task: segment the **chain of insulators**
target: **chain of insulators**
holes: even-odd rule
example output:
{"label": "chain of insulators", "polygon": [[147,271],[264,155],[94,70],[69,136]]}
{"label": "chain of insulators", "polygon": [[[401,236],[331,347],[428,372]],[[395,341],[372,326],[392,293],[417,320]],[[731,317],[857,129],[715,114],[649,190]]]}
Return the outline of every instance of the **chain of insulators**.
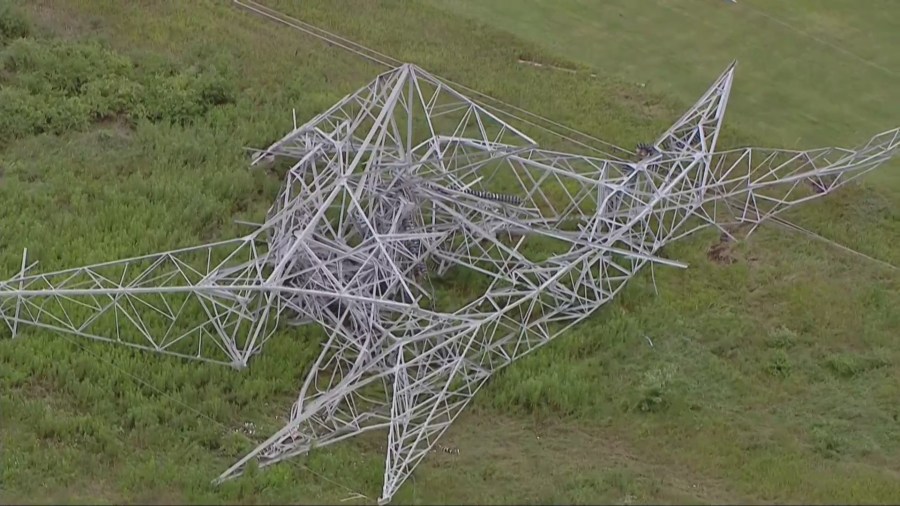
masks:
{"label": "chain of insulators", "polygon": [[652,145],[645,143],[639,143],[636,148],[636,153],[638,158],[642,160],[653,156],[657,154],[656,149]]}
{"label": "chain of insulators", "polygon": [[439,451],[445,453],[459,455],[460,453],[460,448],[449,447],[437,444],[435,448],[432,448],[431,452],[437,452]]}
{"label": "chain of insulators", "polygon": [[[488,200],[513,205],[520,205],[523,201],[517,196],[505,194],[501,194],[485,191],[475,190],[468,188],[458,188],[456,191],[484,200]],[[440,191],[445,191],[448,189],[430,182],[425,184]]]}
{"label": "chain of insulators", "polygon": [[468,189],[463,189],[462,192],[480,199],[495,201],[508,204],[515,205],[521,204],[521,199],[518,197],[513,195],[501,194],[491,192]]}

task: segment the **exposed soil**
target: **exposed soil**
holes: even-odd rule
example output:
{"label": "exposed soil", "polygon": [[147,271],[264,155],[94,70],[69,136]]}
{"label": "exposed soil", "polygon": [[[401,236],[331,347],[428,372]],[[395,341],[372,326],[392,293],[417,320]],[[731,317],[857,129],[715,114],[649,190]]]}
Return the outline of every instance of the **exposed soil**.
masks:
{"label": "exposed soil", "polygon": [[[734,243],[727,233],[723,232],[720,236],[718,242],[714,244],[708,249],[707,254],[708,259],[711,261],[721,265],[728,265],[736,263],[737,260],[733,254],[732,249]],[[729,230],[729,233],[733,233],[737,230]]]}

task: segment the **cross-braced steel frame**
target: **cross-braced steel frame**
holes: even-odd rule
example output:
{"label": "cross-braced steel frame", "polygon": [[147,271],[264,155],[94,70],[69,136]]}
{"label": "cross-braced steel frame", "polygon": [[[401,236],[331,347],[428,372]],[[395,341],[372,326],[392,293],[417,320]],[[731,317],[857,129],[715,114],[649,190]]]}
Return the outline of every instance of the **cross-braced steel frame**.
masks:
{"label": "cross-braced steel frame", "polygon": [[[284,184],[264,223],[247,236],[211,244],[46,274],[30,274],[25,256],[19,274],[0,285],[0,315],[16,338],[25,324],[192,359],[245,366],[282,324],[317,323],[327,329],[327,340],[301,388],[286,425],[220,476],[219,481],[238,475],[252,458],[265,466],[368,431],[384,430],[388,439],[381,503],[388,501],[492,373],[553,339],[609,301],[648,262],[685,267],[655,255],[664,245],[709,225],[730,233],[729,223],[750,224],[750,230],[771,216],[832,191],[882,164],[900,149],[900,128],[883,133],[856,150],[832,148],[803,151],[750,148],[715,151],[734,75],[733,63],[688,112],[651,145],[639,145],[639,160],[614,155],[588,156],[542,150],[532,139],[415,65],[405,65],[386,73],[259,153],[253,164],[281,160],[287,167]],[[477,295],[468,300],[450,297],[432,287],[432,279],[478,273]]]}

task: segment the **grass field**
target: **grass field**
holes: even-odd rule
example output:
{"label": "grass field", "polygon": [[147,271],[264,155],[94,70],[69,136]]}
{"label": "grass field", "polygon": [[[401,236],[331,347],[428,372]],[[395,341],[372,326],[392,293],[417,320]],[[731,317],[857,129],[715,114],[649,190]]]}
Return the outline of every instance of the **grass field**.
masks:
{"label": "grass field", "polygon": [[[762,228],[733,252],[739,261],[726,267],[706,259],[714,232],[666,248],[666,256],[690,263],[689,270],[656,269],[657,297],[647,271],[635,279],[619,299],[565,337],[496,376],[442,442],[461,453],[430,456],[394,500],[399,503],[662,503],[816,502],[889,503],[900,497],[900,310],[900,274],[812,239],[771,226]],[[18,271],[23,247],[44,271],[196,244],[242,232],[232,219],[259,220],[280,181],[248,170],[244,146],[261,146],[291,127],[291,107],[308,119],[383,69],[308,36],[246,14],[224,0],[122,2],[114,0],[0,0],[0,265],[6,278]],[[855,144],[900,122],[895,80],[900,69],[900,2],[823,0],[772,1],[628,0],[433,1],[267,0],[268,5],[532,111],[626,147],[652,139],[682,112],[734,57],[740,61],[722,146],[765,143],[784,147]],[[345,443],[212,489],[208,481],[281,425],[316,349],[314,330],[278,336],[246,372],[189,363],[33,331],[0,345],[0,502],[337,502],[358,491],[371,503],[380,493],[384,441],[376,437]],[[858,185],[791,213],[787,218],[849,247],[900,266],[900,164],[895,161]],[[520,58],[584,71],[574,74],[520,64]],[[246,421],[258,427],[250,437],[238,431]]]}

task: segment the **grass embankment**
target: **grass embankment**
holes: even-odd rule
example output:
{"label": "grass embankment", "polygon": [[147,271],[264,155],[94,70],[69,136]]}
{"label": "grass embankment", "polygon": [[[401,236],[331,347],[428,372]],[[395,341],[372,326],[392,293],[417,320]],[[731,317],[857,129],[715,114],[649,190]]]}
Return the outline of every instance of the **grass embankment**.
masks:
{"label": "grass embankment", "polygon": [[[460,455],[434,454],[396,498],[405,502],[801,502],[888,502],[900,496],[900,411],[897,406],[900,277],[820,243],[773,228],[764,228],[733,252],[739,262],[723,267],[704,256],[715,233],[667,248],[667,256],[690,262],[689,271],[657,269],[658,298],[645,271],[618,300],[588,323],[496,377],[442,443],[462,449]],[[232,218],[259,219],[280,181],[247,171],[243,146],[261,146],[290,127],[290,109],[308,118],[371,79],[380,69],[304,35],[248,16],[220,1],[144,2],[139,7],[111,0],[46,0],[20,3],[30,21],[18,24],[3,10],[2,70],[0,259],[9,277],[18,269],[23,246],[42,271],[174,248],[241,233]],[[293,462],[212,490],[208,480],[278,427],[316,350],[307,331],[283,334],[243,373],[33,332],[0,348],[0,500],[20,501],[334,502],[347,496],[348,488],[377,498],[383,462],[380,439],[344,443],[315,454],[305,462],[319,477]],[[731,59],[737,40],[699,64],[705,52],[693,38],[715,30],[682,31],[679,47],[693,47],[698,69],[673,62],[642,88],[628,75],[660,47],[635,35],[666,25],[650,6],[619,3],[624,18],[644,28],[604,27],[615,43],[578,46],[590,16],[557,18],[554,11],[509,27],[531,42],[418,2],[274,1],[269,4],[532,111],[627,146],[656,137]],[[728,128],[721,145],[776,142],[790,136],[822,137],[822,143],[855,142],[897,121],[889,100],[845,116],[828,93],[812,104],[796,83],[770,89],[761,64],[741,66],[729,121],[747,112],[756,114]],[[854,187],[791,215],[844,243],[900,264],[897,178],[884,178],[878,188]],[[761,59],[775,49],[791,54],[795,41],[764,22],[714,11],[727,31],[754,22],[750,36],[769,41],[755,50]],[[813,75],[822,88],[891,95],[889,86],[856,66],[852,72]],[[854,135],[782,122],[778,133],[764,125],[792,113],[825,115],[847,122]],[[595,67],[600,79],[520,65],[519,58]],[[888,3],[870,19],[870,39],[877,39],[900,8]],[[804,73],[820,65],[825,53],[784,64],[783,74]],[[548,20],[562,25],[552,33],[533,28]],[[818,2],[823,17],[839,2]],[[245,422],[256,425],[254,436],[240,435]],[[496,13],[483,12],[485,22],[498,23]],[[774,106],[765,93],[782,94]]]}

